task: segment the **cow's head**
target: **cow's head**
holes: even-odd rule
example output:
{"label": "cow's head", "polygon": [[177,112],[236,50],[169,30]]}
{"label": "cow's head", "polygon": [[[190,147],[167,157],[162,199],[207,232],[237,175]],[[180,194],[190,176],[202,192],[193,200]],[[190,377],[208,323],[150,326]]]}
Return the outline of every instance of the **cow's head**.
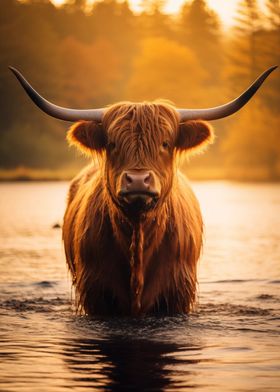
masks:
{"label": "cow's head", "polygon": [[211,126],[203,121],[194,121],[179,122],[180,118],[176,108],[171,105],[162,102],[148,103],[133,103],[125,102],[111,106],[105,111],[102,122],[82,121],[73,125],[68,134],[68,140],[89,154],[100,153],[105,157],[104,176],[109,193],[115,203],[129,213],[133,213],[150,210],[165,200],[171,189],[173,178],[175,157],[178,153],[201,150],[207,144],[213,140],[213,134]]}
{"label": "cow's head", "polygon": [[38,94],[16,68],[11,69],[31,99],[44,111],[51,116],[68,121],[79,121],[70,130],[68,137],[71,142],[77,145],[84,151],[105,154],[105,166],[104,173],[108,190],[114,202],[125,209],[141,211],[148,210],[166,198],[171,188],[173,173],[174,155],[179,152],[194,150],[198,150],[213,140],[213,134],[209,125],[201,120],[214,120],[229,116],[237,111],[245,105],[255,93],[267,77],[276,67],[275,65],[266,71],[244,92],[236,99],[224,105],[206,109],[177,109],[170,105],[162,103],[143,103],[139,104],[127,103],[116,104],[106,109],[98,109],[80,110],[63,108],[51,103]]}

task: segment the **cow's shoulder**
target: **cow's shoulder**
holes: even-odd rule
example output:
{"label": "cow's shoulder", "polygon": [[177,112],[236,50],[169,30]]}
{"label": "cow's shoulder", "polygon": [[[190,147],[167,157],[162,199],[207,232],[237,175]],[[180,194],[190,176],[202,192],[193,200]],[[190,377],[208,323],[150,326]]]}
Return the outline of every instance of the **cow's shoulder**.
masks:
{"label": "cow's shoulder", "polygon": [[189,203],[193,204],[197,204],[197,200],[189,181],[187,177],[179,170],[178,169],[174,186],[174,190],[176,195],[183,201],[187,201],[189,205]]}
{"label": "cow's shoulder", "polygon": [[174,182],[171,199],[171,203],[170,210],[172,211],[171,215],[173,220],[173,224],[177,227],[179,232],[182,231],[182,236],[177,233],[180,243],[180,237],[184,237],[185,232],[191,233],[195,236],[200,237],[202,230],[202,219],[200,207],[199,202],[194,193],[190,185],[189,181],[186,177],[182,172],[178,171]]}
{"label": "cow's shoulder", "polygon": [[77,176],[76,175],[72,181],[71,181],[68,194],[68,203],[72,203],[71,202],[75,197],[79,189],[80,189],[84,186],[89,182],[92,181],[98,177],[99,173],[99,167],[93,164],[91,164],[82,169]]}

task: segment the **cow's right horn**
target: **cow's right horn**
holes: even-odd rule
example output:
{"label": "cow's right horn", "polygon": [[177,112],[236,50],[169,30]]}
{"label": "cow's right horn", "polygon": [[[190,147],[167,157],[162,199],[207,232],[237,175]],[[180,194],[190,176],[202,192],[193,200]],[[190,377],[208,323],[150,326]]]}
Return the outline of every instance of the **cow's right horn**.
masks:
{"label": "cow's right horn", "polygon": [[18,70],[13,67],[8,68],[13,72],[20,83],[26,92],[35,104],[43,111],[49,115],[58,119],[69,121],[73,122],[81,120],[90,120],[94,121],[101,122],[104,113],[104,109],[89,109],[85,110],[71,109],[58,106],[48,101],[39,94],[29,83]]}
{"label": "cow's right horn", "polygon": [[267,70],[257,78],[253,84],[238,97],[230,102],[223,105],[211,108],[203,109],[176,109],[180,116],[180,123],[188,120],[215,120],[223,118],[229,116],[233,114],[239,110],[249,101],[259,88],[272,71],[278,67],[274,66]]}

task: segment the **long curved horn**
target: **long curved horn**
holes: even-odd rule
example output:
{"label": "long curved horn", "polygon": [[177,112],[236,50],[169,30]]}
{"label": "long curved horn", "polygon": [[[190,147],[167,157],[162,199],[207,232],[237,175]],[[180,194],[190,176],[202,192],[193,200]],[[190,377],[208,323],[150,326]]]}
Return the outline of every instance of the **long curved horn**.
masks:
{"label": "long curved horn", "polygon": [[272,71],[276,69],[279,66],[273,66],[260,75],[250,87],[237,98],[226,104],[219,106],[211,108],[205,109],[177,109],[180,116],[180,121],[183,122],[189,120],[215,120],[223,118],[229,116],[233,114],[239,110],[249,101],[259,88]]}
{"label": "long curved horn", "polygon": [[58,106],[48,101],[36,92],[36,91],[23,76],[18,70],[10,66],[9,69],[13,72],[20,83],[26,92],[32,100],[40,109],[46,113],[51,116],[62,120],[74,122],[80,120],[89,120],[101,122],[104,111],[104,109],[93,109],[83,110],[71,109]]}

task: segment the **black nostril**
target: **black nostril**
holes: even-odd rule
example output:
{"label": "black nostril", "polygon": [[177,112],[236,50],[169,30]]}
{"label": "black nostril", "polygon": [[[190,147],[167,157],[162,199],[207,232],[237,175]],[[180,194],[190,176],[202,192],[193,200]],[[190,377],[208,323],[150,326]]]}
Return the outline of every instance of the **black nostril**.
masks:
{"label": "black nostril", "polygon": [[144,179],[144,181],[143,181],[145,185],[150,185],[150,179],[151,175],[149,172],[148,174]]}
{"label": "black nostril", "polygon": [[126,181],[128,185],[132,184],[133,182],[133,181],[132,177],[128,174],[126,172],[125,177]]}

